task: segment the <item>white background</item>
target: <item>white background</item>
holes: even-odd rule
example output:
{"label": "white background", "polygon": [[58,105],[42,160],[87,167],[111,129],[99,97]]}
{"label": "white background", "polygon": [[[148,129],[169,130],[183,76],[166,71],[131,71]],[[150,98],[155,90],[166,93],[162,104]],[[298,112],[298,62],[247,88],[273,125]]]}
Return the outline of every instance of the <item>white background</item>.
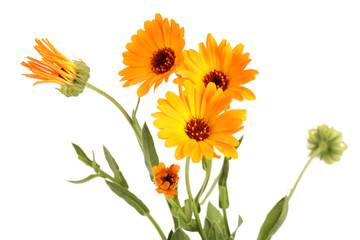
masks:
{"label": "white background", "polygon": [[[258,96],[255,101],[233,103],[232,108],[245,108],[248,112],[245,128],[237,137],[245,134],[244,142],[239,150],[239,159],[231,161],[229,180],[230,207],[228,212],[231,229],[235,229],[238,213],[245,219],[238,232],[237,239],[256,239],[260,227],[267,213],[278,200],[288,193],[307,160],[306,143],[309,129],[325,123],[343,132],[344,140],[349,146],[340,162],[330,166],[316,159],[309,167],[291,200],[287,220],[273,239],[279,240],[360,239],[359,230],[360,143],[359,90],[360,38],[358,34],[360,19],[358,1],[283,0],[203,1],[35,1],[5,1],[0,4],[0,66],[1,70],[0,119],[0,170],[0,239],[8,240],[21,239],[53,240],[62,239],[159,239],[157,233],[147,218],[141,216],[108,189],[101,178],[78,186],[65,180],[78,180],[93,172],[78,160],[70,142],[81,145],[89,156],[94,149],[97,161],[107,171],[101,145],[106,146],[117,160],[133,192],[147,204],[152,214],[166,233],[171,229],[172,223],[164,198],[155,192],[155,187],[149,180],[137,142],[126,120],[109,101],[89,89],[77,98],[67,98],[57,92],[51,83],[32,87],[33,80],[20,75],[29,72],[19,64],[28,56],[40,58],[33,48],[35,38],[47,38],[69,59],[82,58],[91,68],[90,83],[106,91],[113,96],[130,112],[135,105],[137,87],[122,88],[117,72],[124,67],[121,55],[133,34],[158,12],[165,17],[172,18],[185,28],[186,49],[197,49],[198,42],[205,41],[207,33],[212,33],[218,43],[223,38],[229,40],[233,47],[242,42],[252,58],[249,68],[257,69],[260,73],[256,80],[246,85]],[[176,91],[176,87],[170,81],[144,97],[139,110],[139,122],[147,121],[155,140],[160,159],[168,165],[174,163],[174,149],[167,149],[156,136],[158,130],[153,127],[151,113],[156,112],[156,100],[170,90]],[[202,182],[203,176],[200,164],[192,164],[191,169],[194,194]],[[181,201],[186,199],[183,170],[179,187]],[[219,170],[222,161],[214,160],[212,180]],[[209,200],[217,206],[217,189]],[[184,171],[185,160],[177,162]],[[190,234],[192,239],[199,239],[198,234]],[[206,209],[204,205],[202,218]]]}

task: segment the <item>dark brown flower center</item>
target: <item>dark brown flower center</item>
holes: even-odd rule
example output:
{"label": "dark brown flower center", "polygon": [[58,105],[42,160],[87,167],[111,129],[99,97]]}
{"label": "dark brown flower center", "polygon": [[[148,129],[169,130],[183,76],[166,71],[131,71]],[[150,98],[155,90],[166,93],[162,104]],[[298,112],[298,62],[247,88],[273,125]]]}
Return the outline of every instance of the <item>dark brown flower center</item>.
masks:
{"label": "dark brown flower center", "polygon": [[169,182],[170,184],[171,185],[175,183],[175,180],[174,175],[170,175],[168,173],[166,177],[162,177],[161,180],[164,182]]}
{"label": "dark brown flower center", "polygon": [[170,70],[174,64],[175,63],[175,59],[176,57],[174,51],[170,48],[162,48],[153,53],[153,54],[151,58],[150,66],[152,71],[157,74],[161,74],[166,72]]}
{"label": "dark brown flower center", "polygon": [[185,129],[186,134],[192,139],[194,139],[197,141],[202,141],[209,137],[210,133],[210,128],[203,118],[193,118],[186,124]]}
{"label": "dark brown flower center", "polygon": [[216,83],[215,84],[218,90],[218,88],[221,88],[222,90],[226,90],[228,86],[228,83],[229,81],[227,77],[223,72],[215,70],[213,70],[203,78],[203,81],[206,87],[210,82]]}

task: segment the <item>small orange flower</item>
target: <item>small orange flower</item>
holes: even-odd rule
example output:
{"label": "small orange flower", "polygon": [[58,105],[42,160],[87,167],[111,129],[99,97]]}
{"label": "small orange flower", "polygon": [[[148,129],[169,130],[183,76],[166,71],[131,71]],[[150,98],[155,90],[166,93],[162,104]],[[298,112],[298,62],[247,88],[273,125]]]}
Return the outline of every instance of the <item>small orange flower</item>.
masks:
{"label": "small orange flower", "polygon": [[137,94],[140,98],[141,97],[148,93],[151,87],[154,85],[154,91],[164,80],[167,82],[170,75],[176,71],[177,67],[183,63],[184,59],[182,53],[185,44],[184,35],[184,28],[180,28],[179,24],[173,20],[163,19],[160,14],[156,14],[155,19],[144,23],[144,30],[141,29],[137,31],[137,34],[131,37],[132,42],[131,42],[126,45],[127,51],[123,53],[123,63],[128,66],[120,71],[119,75],[124,77],[119,81],[126,81],[122,87],[126,87],[137,84],[142,83],[138,89]]}
{"label": "small orange flower", "polygon": [[33,85],[44,83],[56,83],[62,87],[58,90],[66,96],[78,96],[84,89],[88,79],[90,70],[83,61],[71,61],[62,54],[46,39],[39,40],[35,39],[37,45],[33,46],[40,55],[41,55],[42,59],[38,60],[31,57],[27,57],[30,61],[21,63],[23,66],[28,68],[33,74],[22,74],[30,78],[40,79],[40,81],[35,82]]}
{"label": "small orange flower", "polygon": [[179,178],[177,173],[180,169],[180,165],[173,164],[169,167],[167,169],[164,163],[160,162],[158,166],[153,166],[152,170],[155,176],[154,179],[154,183],[159,187],[155,190],[159,193],[165,193],[165,195],[169,198],[173,198],[173,195],[178,193],[178,192],[175,188],[177,187]]}

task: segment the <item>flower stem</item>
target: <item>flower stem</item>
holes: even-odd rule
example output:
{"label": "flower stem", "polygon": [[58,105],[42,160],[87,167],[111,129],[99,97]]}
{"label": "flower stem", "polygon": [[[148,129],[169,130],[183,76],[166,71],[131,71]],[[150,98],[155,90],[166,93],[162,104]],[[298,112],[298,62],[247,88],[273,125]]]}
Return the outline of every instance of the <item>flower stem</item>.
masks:
{"label": "flower stem", "polygon": [[289,201],[293,194],[299,182],[307,168],[310,164],[313,159],[314,158],[321,152],[323,151],[323,148],[320,148],[312,154],[311,155],[308,161],[304,167],[298,178],[293,187],[291,191],[288,196],[288,201]]}
{"label": "flower stem", "polygon": [[141,132],[141,130],[135,126],[134,122],[127,112],[126,111],[121,105],[120,103],[115,100],[115,99],[105,92],[97,88],[89,83],[87,83],[86,87],[87,87],[98,93],[106,98],[110,101],[117,107],[127,120],[134,131],[137,139],[142,150]]}
{"label": "flower stem", "polygon": [[225,226],[226,236],[230,236],[230,230],[229,226],[228,221],[226,210],[225,204],[223,202],[222,211],[223,209],[223,214],[224,222]]}
{"label": "flower stem", "polygon": [[200,205],[203,205],[214,189],[219,181],[221,175],[221,171],[220,174],[215,178],[213,183],[210,188],[208,192],[204,198],[201,202]]}
{"label": "flower stem", "polygon": [[196,204],[199,204],[200,197],[201,197],[207,186],[211,173],[212,164],[212,160],[206,160],[204,161],[208,161],[206,170],[206,174],[204,180],[204,181],[201,188],[200,189],[194,200]]}
{"label": "flower stem", "polygon": [[[223,165],[221,171],[221,176],[219,182],[219,199],[222,204],[220,204],[223,211],[223,215],[225,227],[225,237],[231,236],[230,235],[230,230],[228,222],[226,210],[228,201],[228,197],[227,195],[228,193],[226,181],[227,181],[229,169],[229,158],[225,157],[224,156],[224,160]],[[221,191],[221,189],[225,189],[225,191]]]}
{"label": "flower stem", "polygon": [[207,237],[202,227],[198,211],[197,212],[197,208],[194,202],[193,196],[192,195],[190,186],[189,173],[190,157],[188,157],[186,158],[185,175],[186,185],[187,191],[195,217],[198,227],[198,229],[199,233],[203,240],[207,240]]}
{"label": "flower stem", "polygon": [[158,232],[161,237],[162,240],[167,240],[167,239],[160,227],[155,220],[151,215],[152,214],[148,213],[146,215],[151,222],[154,226]]}

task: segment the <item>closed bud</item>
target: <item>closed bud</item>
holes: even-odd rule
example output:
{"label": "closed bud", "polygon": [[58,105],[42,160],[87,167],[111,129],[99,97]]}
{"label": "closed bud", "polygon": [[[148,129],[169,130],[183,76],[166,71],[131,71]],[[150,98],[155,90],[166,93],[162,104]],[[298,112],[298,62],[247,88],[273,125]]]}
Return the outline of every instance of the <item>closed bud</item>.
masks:
{"label": "closed bud", "polygon": [[331,164],[337,161],[339,161],[343,153],[347,149],[347,145],[343,142],[342,133],[336,130],[332,127],[330,128],[325,124],[320,126],[316,129],[309,129],[308,149],[311,149],[310,156],[313,157],[317,157],[321,160],[324,160],[327,164]]}

